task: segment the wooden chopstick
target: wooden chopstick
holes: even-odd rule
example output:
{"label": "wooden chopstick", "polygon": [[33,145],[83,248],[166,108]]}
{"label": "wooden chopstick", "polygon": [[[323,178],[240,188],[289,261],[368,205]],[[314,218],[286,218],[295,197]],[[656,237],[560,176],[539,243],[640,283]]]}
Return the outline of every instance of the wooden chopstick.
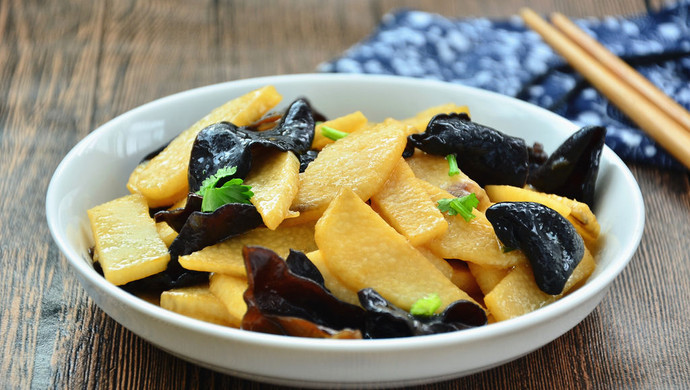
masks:
{"label": "wooden chopstick", "polygon": [[654,104],[670,116],[690,132],[690,114],[687,110],[656,87],[649,80],[643,76],[585,32],[569,19],[561,13],[552,13],[551,18],[552,24],[611,71],[634,88]]}
{"label": "wooden chopstick", "polygon": [[588,52],[529,8],[522,8],[520,15],[528,26],[538,33],[546,43],[567,60],[570,65],[581,74],[596,88],[623,112],[685,166],[690,168],[690,133],[687,129],[648,98],[643,95],[622,78],[617,75]]}

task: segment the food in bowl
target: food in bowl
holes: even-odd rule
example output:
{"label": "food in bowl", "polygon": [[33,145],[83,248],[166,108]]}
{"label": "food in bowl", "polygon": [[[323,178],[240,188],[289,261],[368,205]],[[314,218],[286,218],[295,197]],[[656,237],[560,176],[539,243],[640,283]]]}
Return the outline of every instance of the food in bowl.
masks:
{"label": "food in bowl", "polygon": [[566,140],[549,158],[538,145],[528,147],[524,141],[471,121],[466,108],[453,105],[436,106],[411,118],[370,124],[360,111],[325,121],[304,99],[297,99],[281,114],[264,115],[281,100],[277,91],[270,86],[245,94],[216,109],[135,168],[126,186],[133,193],[88,210],[95,241],[94,256],[107,280],[131,290],[162,289],[160,306],[203,320],[270,333],[330,338],[395,337],[452,331],[513,318],[548,304],[579,287],[596,268],[595,258],[600,228],[591,208],[604,134],[600,127],[585,127]]}

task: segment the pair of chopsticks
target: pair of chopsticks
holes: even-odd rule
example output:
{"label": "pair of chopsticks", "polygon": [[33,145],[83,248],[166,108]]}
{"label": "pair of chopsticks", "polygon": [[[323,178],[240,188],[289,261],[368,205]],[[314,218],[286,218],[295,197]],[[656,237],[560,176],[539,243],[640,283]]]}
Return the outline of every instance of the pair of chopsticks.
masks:
{"label": "pair of chopsticks", "polygon": [[690,168],[690,113],[666,95],[645,78],[612,53],[559,12],[551,15],[551,24],[529,8],[525,8],[520,11],[520,15],[526,24],[541,36],[544,41],[563,57],[576,70],[623,112],[685,166]]}

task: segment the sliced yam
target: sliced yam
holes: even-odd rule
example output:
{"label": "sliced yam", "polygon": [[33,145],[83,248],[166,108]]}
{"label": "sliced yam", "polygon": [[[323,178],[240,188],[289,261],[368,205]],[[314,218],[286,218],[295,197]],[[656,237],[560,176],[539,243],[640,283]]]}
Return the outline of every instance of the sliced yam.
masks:
{"label": "sliced yam", "polygon": [[439,114],[456,113],[465,113],[469,115],[469,110],[467,106],[460,106],[453,103],[449,103],[432,107],[418,113],[413,117],[403,120],[403,123],[409,126],[409,134],[420,133],[425,131],[430,120],[435,116]]}
{"label": "sliced yam", "polygon": [[160,306],[165,309],[190,317],[204,321],[227,326],[232,326],[230,314],[224,304],[214,295],[210,291],[208,285],[198,286],[179,288],[165,291],[161,294],[160,301]]}
{"label": "sliced yam", "polygon": [[510,272],[510,268],[506,269],[500,268],[488,267],[468,262],[467,265],[477,284],[484,295],[485,295],[492,291],[495,286]]}
{"label": "sliced yam", "polygon": [[[571,222],[578,234],[582,237],[584,242],[587,249],[594,253],[597,253],[600,247],[601,241],[598,234],[593,233],[591,230],[591,226],[584,225],[577,219],[571,214],[567,219]],[[598,227],[598,221],[597,224]]]}
{"label": "sliced yam", "polygon": [[474,298],[481,297],[483,293],[473,275],[470,271],[467,263],[456,259],[450,259],[446,261],[451,267],[452,272],[450,278],[453,283]]}
{"label": "sliced yam", "polygon": [[[166,222],[157,222],[156,227],[161,238],[169,248],[173,240],[177,237],[178,233]],[[171,206],[167,210],[172,210],[184,208],[186,204],[187,196],[177,201]]]}
{"label": "sliced yam", "polygon": [[398,162],[381,189],[371,197],[372,206],[388,223],[409,240],[411,244],[415,246],[422,245],[437,236],[444,233],[447,229],[448,225],[443,216],[420,183],[404,159],[400,158]]}
{"label": "sliced yam", "polygon": [[458,175],[448,176],[449,167],[449,163],[444,157],[428,154],[416,149],[414,155],[406,160],[416,177],[448,192],[454,196],[459,197],[474,193],[480,202],[477,208],[482,211],[486,210],[491,204],[490,200],[483,188],[461,171]]}
{"label": "sliced yam", "polygon": [[571,199],[553,194],[546,194],[546,196],[563,204],[570,209],[570,215],[576,220],[589,232],[594,236],[598,236],[600,231],[600,225],[599,225],[596,217],[587,204]]}
{"label": "sliced yam", "polygon": [[334,141],[323,135],[322,131],[323,125],[345,133],[352,133],[364,128],[368,122],[367,118],[359,111],[351,113],[325,122],[324,122],[316,126],[315,129],[314,138],[312,144],[312,149],[321,150],[327,145],[333,143]]}
{"label": "sliced yam", "polygon": [[187,174],[191,150],[195,139],[198,133],[207,126],[223,121],[230,122],[238,126],[248,125],[255,121],[280,102],[281,97],[273,86],[266,86],[230,101],[217,108],[177,136],[163,151],[150,160],[137,166],[130,176],[126,187],[133,193],[140,193],[144,195],[150,208],[168,206],[185,197],[188,191],[188,181]]}
{"label": "sliced yam", "polygon": [[429,260],[443,275],[452,280],[453,272],[453,268],[449,262],[444,259],[437,256],[429,249],[423,246],[416,246],[415,248]]}
{"label": "sliced yam", "polygon": [[573,272],[567,283],[562,294],[556,295],[550,295],[540,290],[535,281],[531,267],[527,264],[517,266],[512,270],[495,286],[491,292],[485,295],[484,301],[487,308],[498,322],[520,316],[538,309],[554,302],[570,291],[584,283],[594,270],[595,263],[589,251],[585,251],[585,255]]}
{"label": "sliced yam", "polygon": [[[466,222],[461,215],[444,215],[449,226],[445,233],[431,240],[427,245],[436,255],[446,259],[458,259],[489,267],[508,268],[522,263],[526,263],[527,259],[520,250],[505,252],[502,244],[496,235],[492,226],[482,211],[473,209],[474,218]],[[430,196],[434,202],[446,198],[453,198],[452,195],[434,186],[429,186]]]}
{"label": "sliced yam", "polygon": [[535,191],[529,189],[506,185],[486,185],[485,190],[492,203],[505,202],[532,202],[539,203],[556,211],[565,218],[569,216],[571,212],[570,208],[562,202],[555,199],[544,193]]}
{"label": "sliced yam", "polygon": [[209,281],[209,290],[218,300],[222,302],[228,313],[227,319],[233,327],[239,328],[243,317],[247,310],[246,302],[244,300],[244,293],[248,287],[246,278],[229,275],[219,274],[211,274]]}
{"label": "sliced yam", "polygon": [[406,137],[403,126],[400,122],[390,119],[371,128],[355,132],[325,148],[300,176],[300,184],[298,193],[293,202],[291,209],[305,215],[299,217],[304,220],[317,220],[342,188],[350,188],[362,199],[367,200],[382,187],[401,156],[406,144]]}
{"label": "sliced yam", "polygon": [[87,211],[95,241],[94,251],[103,270],[105,279],[116,285],[122,285],[160,272],[166,269],[170,257],[167,247],[159,235],[154,221],[149,215],[149,210],[145,199],[140,193],[122,197],[94,207]]}
{"label": "sliced yam", "polygon": [[585,242],[585,244],[589,250],[596,252],[599,246],[600,226],[596,217],[587,204],[568,198],[552,194],[548,194],[547,196],[562,203],[570,208],[570,213],[567,219],[572,223],[576,230],[581,236]]}
{"label": "sliced yam", "polygon": [[250,186],[254,194],[250,200],[260,214],[265,226],[274,231],[283,220],[291,215],[289,208],[298,190],[299,184],[299,174],[300,162],[296,155],[289,151],[285,152],[277,151],[267,151],[254,159],[251,171],[245,180],[245,184]]}
{"label": "sliced yam", "polygon": [[320,251],[316,250],[305,254],[319,270],[323,278],[327,289],[330,290],[333,295],[342,301],[350,303],[354,305],[360,305],[357,291],[352,290],[343,284],[342,281],[333,274],[327,266]]}
{"label": "sliced yam", "polygon": [[357,291],[366,288],[372,288],[393,304],[408,311],[416,301],[433,293],[439,294],[442,303],[441,310],[451,303],[461,299],[475,301],[456,286],[447,278],[403,237],[392,228],[357,195],[351,190],[344,188],[335,198],[316,225],[315,238],[328,269],[342,281],[350,290]]}
{"label": "sliced yam", "polygon": [[587,248],[581,261],[575,269],[566,283],[562,295],[569,293],[576,290],[583,284],[584,284],[594,271],[596,267],[596,262],[593,256]]}
{"label": "sliced yam", "polygon": [[168,209],[169,210],[173,210],[183,208],[186,206],[187,198],[188,198],[186,193],[185,196],[182,198],[174,202]]}
{"label": "sliced yam", "polygon": [[182,267],[190,270],[220,273],[242,277],[246,277],[245,263],[242,254],[242,248],[246,245],[259,245],[275,251],[278,255],[284,258],[288,255],[290,249],[298,250],[306,253],[317,249],[314,239],[314,223],[287,227],[280,227],[275,230],[261,227],[214,245],[206,247],[199,251],[179,257],[179,262]]}
{"label": "sliced yam", "polygon": [[532,271],[528,264],[523,264],[511,270],[506,277],[493,288],[491,292],[485,295],[484,302],[487,308],[498,322],[526,314],[556,301],[559,297],[542,292],[536,284]]}
{"label": "sliced yam", "polygon": [[169,247],[178,234],[168,223],[164,222],[156,222],[156,228],[159,235],[167,247]]}

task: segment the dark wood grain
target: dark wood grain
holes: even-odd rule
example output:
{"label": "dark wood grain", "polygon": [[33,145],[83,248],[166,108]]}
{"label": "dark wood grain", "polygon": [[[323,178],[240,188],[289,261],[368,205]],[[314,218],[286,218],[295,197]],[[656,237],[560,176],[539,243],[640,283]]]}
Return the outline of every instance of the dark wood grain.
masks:
{"label": "dark wood grain", "polygon": [[[63,1],[5,0],[0,1],[0,242],[0,388],[278,388],[215,373],[176,358],[152,346],[111,320],[87,297],[51,239],[45,220],[45,195],[49,178],[61,159],[81,138],[100,125],[136,106],[173,93],[218,82],[263,75],[312,72],[322,62],[334,57],[369,34],[387,11],[400,7],[416,8],[455,17],[503,17],[514,15],[523,4],[545,13],[556,10],[575,17],[643,12],[643,0],[532,0],[397,1],[387,0],[195,1],[75,0]],[[426,389],[677,388],[690,386],[690,331],[685,317],[690,310],[690,185],[687,174],[631,165],[642,190],[647,210],[646,230],[638,252],[599,307],[576,328],[543,348],[509,364],[462,379],[418,387]]]}

